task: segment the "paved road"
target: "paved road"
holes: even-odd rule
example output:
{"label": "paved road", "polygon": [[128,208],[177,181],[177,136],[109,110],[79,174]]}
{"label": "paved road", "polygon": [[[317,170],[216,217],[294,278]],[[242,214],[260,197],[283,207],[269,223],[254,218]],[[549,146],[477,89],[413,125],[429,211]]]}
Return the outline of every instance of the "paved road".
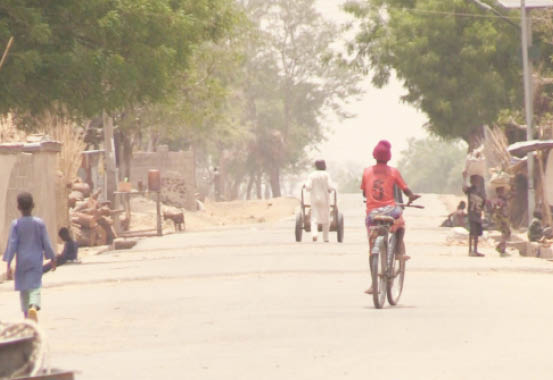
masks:
{"label": "paved road", "polygon": [[[399,307],[374,310],[370,297],[362,293],[369,283],[366,242],[359,196],[343,196],[341,206],[346,215],[345,244],[293,243],[293,221],[199,233],[189,233],[145,240],[133,251],[113,253],[88,258],[83,265],[64,267],[46,276],[41,321],[50,338],[51,360],[54,365],[82,371],[77,379],[256,379],[550,379],[552,375],[553,264],[538,259],[516,258],[500,259],[492,251],[483,259],[466,257],[465,247],[444,245],[446,230],[436,228],[446,211],[436,196],[426,196],[422,202],[427,210],[407,210],[409,264],[405,291]],[[18,319],[17,295],[7,283],[0,286],[0,315],[5,319]]]}

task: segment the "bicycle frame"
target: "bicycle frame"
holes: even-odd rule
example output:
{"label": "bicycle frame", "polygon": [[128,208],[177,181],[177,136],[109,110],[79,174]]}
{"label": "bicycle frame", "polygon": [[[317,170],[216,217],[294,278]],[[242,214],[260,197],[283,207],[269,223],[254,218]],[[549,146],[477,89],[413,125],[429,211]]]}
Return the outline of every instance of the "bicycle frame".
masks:
{"label": "bicycle frame", "polygon": [[[403,228],[404,222],[402,218],[394,218],[388,215],[377,215],[372,217],[371,224],[369,228],[369,239],[370,251],[369,264],[371,269],[372,291],[374,306],[379,309],[383,307],[387,298],[390,305],[395,306],[398,302],[401,295],[404,284],[405,272],[405,257],[401,256],[406,254],[402,245],[398,247],[398,237],[397,233]],[[423,208],[423,206],[398,204],[402,208],[408,207]]]}
{"label": "bicycle frame", "polygon": [[[390,231],[392,225],[388,224],[378,224],[369,228],[372,230],[371,232],[372,235],[374,230],[375,237],[372,244],[371,255],[375,255],[377,256],[382,252],[386,253],[386,262],[387,266],[385,271],[386,277],[390,278],[394,276],[394,274],[390,273],[393,266],[393,261],[395,257],[396,233],[391,233]],[[390,234],[391,234],[393,247],[390,251],[388,245],[390,240]],[[390,252],[393,254],[388,254]]]}

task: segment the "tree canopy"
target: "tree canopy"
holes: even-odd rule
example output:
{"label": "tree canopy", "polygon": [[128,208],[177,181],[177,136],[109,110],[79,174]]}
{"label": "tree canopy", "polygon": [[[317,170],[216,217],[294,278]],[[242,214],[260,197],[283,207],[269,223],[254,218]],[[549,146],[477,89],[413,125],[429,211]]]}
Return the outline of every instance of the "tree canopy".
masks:
{"label": "tree canopy", "polygon": [[522,86],[520,44],[520,32],[510,24],[466,0],[366,0],[348,2],[345,8],[360,20],[360,29],[351,48],[357,55],[357,64],[371,72],[373,84],[384,87],[394,71],[407,90],[403,100],[426,112],[430,120],[428,127],[431,132],[447,138],[460,137],[469,142],[476,129],[483,125],[494,122],[503,109],[519,109],[522,105]]}
{"label": "tree canopy", "polygon": [[461,174],[464,168],[466,153],[466,145],[459,142],[445,141],[437,138],[415,139],[411,138],[409,142],[408,148],[401,152],[401,158],[398,164],[398,168],[411,189],[416,192],[433,193],[459,193],[462,188],[462,178]]}
{"label": "tree canopy", "polygon": [[268,1],[250,0],[245,3],[247,13],[259,32],[260,37],[252,41],[252,49],[247,52],[243,88],[248,109],[244,119],[251,123],[255,137],[249,162],[269,174],[273,195],[280,196],[280,172],[293,166],[305,158],[305,149],[323,140],[325,112],[333,112],[341,116],[346,116],[342,111],[343,102],[358,92],[359,76],[342,58],[336,45],[339,34],[336,26],[325,19],[315,8],[315,0],[274,0]]}
{"label": "tree canopy", "polygon": [[205,40],[216,40],[232,26],[235,15],[231,0],[61,0],[42,2],[30,0],[5,0],[0,3],[0,41],[8,41],[10,36],[14,36],[14,44],[0,76],[0,113],[14,112],[24,114],[37,114],[43,111],[58,108],[73,114],[92,116],[104,110],[112,111],[131,105],[162,100],[172,87],[174,74],[189,67],[191,56],[196,46]]}

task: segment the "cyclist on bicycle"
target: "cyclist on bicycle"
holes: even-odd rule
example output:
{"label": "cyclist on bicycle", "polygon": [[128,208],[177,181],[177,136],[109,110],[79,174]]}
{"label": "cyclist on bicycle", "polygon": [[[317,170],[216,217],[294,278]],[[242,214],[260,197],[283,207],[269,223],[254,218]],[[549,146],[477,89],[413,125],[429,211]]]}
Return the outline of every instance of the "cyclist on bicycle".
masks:
{"label": "cyclist on bicycle", "polygon": [[[395,189],[396,185],[409,199],[408,205],[417,199],[421,197],[410,190],[397,169],[386,165],[391,158],[391,144],[385,140],[381,140],[376,146],[373,151],[373,156],[377,162],[376,165],[369,167],[364,170],[361,186],[361,189],[366,200],[366,224],[370,247],[370,252],[372,252],[372,243],[370,235],[370,230],[372,218],[376,215],[386,215],[394,217],[396,221],[394,228],[396,232],[397,239],[398,255],[402,255],[401,247],[405,231],[402,215],[402,208],[396,205]],[[408,260],[409,256],[403,255],[402,260]],[[372,293],[372,288],[369,288],[366,293]]]}

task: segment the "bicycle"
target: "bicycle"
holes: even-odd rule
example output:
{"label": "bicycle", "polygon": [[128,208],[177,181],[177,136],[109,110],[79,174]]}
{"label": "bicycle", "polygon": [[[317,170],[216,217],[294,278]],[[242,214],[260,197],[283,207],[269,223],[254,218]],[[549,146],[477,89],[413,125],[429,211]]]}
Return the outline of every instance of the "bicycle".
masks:
{"label": "bicycle", "polygon": [[[372,224],[370,228],[370,241],[373,242],[370,254],[370,266],[372,281],[372,287],[373,303],[378,310],[383,307],[387,298],[390,305],[395,306],[398,302],[403,290],[405,275],[406,264],[403,258],[406,254],[404,240],[401,247],[397,247],[397,237],[396,232],[391,233],[392,228],[397,220],[391,216],[385,215],[377,215],[371,220]],[[410,207],[422,209],[424,206],[404,204],[397,204],[401,208]]]}

